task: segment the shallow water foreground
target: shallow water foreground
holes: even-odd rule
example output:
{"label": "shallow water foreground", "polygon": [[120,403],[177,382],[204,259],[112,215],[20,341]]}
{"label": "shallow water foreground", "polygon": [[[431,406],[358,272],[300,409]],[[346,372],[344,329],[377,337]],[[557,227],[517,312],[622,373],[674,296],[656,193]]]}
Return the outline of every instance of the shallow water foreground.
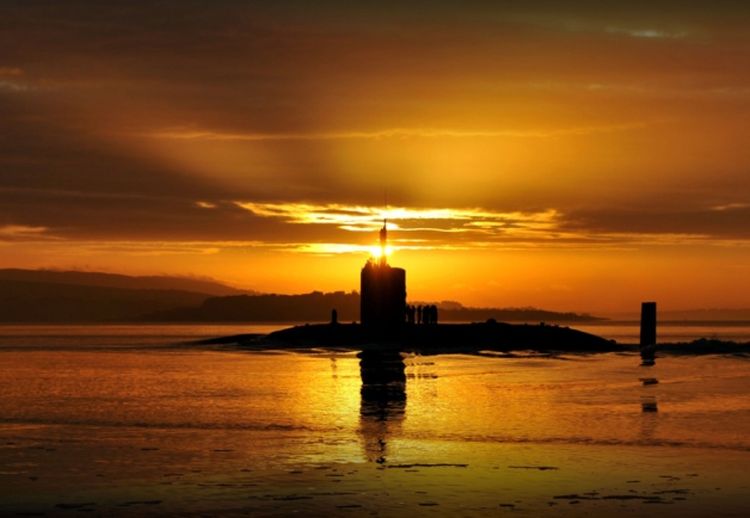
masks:
{"label": "shallow water foreground", "polygon": [[0,514],[95,515],[229,514],[261,516],[310,515],[483,515],[501,512],[532,516],[551,510],[560,515],[615,515],[746,516],[750,505],[750,396],[750,362],[732,357],[661,358],[653,368],[640,367],[638,356],[613,354],[556,358],[456,356],[406,357],[402,365],[387,359],[395,376],[364,382],[355,353],[261,353],[162,346],[77,348],[68,344],[64,347],[0,347]]}

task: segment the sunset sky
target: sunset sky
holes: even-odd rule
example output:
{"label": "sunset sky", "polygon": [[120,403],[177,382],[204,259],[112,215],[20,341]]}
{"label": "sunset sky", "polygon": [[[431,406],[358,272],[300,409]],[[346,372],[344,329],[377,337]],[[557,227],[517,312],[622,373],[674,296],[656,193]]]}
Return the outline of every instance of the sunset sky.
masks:
{"label": "sunset sky", "polygon": [[750,9],[741,2],[710,2],[699,8],[687,2],[625,2],[617,9],[604,2],[377,2],[222,2],[218,1],[106,2],[1,1],[0,21],[0,267],[81,269],[124,273],[204,276],[258,291],[291,293],[358,289],[359,272],[385,215],[390,219],[394,249],[392,263],[406,268],[409,298],[419,300],[458,300],[468,305],[525,306],[596,312],[637,310],[641,300],[656,300],[667,309],[750,306]]}

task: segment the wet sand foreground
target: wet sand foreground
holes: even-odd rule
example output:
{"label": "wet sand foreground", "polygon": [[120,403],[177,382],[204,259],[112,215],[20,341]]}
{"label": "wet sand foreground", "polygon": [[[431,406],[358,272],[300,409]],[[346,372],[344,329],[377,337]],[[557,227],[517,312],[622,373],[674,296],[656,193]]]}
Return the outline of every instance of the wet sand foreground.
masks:
{"label": "wet sand foreground", "polygon": [[[477,443],[458,448],[449,441],[399,441],[394,447],[400,461],[377,464],[343,458],[328,462],[311,459],[285,459],[284,451],[290,444],[313,441],[312,437],[286,433],[237,433],[234,443],[194,442],[191,431],[172,435],[169,441],[185,447],[180,451],[164,446],[163,437],[156,439],[160,447],[147,446],[155,442],[150,433],[125,445],[96,440],[61,441],[37,439],[8,444],[7,431],[3,451],[3,514],[36,515],[85,513],[107,515],[228,515],[276,516],[301,515],[364,515],[381,516],[428,515],[484,515],[502,512],[535,516],[552,508],[556,515],[590,515],[703,516],[746,516],[748,505],[746,468],[750,455],[697,449],[656,452],[648,447],[613,447],[604,445],[506,444]],[[279,459],[275,461],[246,453],[249,439],[253,446],[278,451]],[[638,470],[628,461],[638,457]],[[338,446],[331,444],[332,455]]]}

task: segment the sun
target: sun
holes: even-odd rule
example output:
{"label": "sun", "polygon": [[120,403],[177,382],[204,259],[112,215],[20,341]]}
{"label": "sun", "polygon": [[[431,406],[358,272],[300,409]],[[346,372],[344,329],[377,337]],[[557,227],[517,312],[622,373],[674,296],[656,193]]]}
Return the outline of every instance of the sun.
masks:
{"label": "sun", "polygon": [[384,249],[376,245],[370,246],[370,253],[373,258],[381,258],[384,252],[386,257],[390,257],[393,253],[393,249],[390,245],[386,245]]}

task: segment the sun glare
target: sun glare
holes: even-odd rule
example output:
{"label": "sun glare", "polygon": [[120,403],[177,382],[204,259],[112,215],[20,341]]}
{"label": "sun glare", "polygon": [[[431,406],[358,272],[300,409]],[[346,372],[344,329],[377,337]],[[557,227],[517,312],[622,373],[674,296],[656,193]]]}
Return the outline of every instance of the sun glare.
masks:
{"label": "sun glare", "polygon": [[370,253],[373,258],[381,258],[384,252],[386,257],[390,257],[393,253],[393,249],[390,245],[386,246],[384,250],[379,246],[373,245],[370,249]]}

